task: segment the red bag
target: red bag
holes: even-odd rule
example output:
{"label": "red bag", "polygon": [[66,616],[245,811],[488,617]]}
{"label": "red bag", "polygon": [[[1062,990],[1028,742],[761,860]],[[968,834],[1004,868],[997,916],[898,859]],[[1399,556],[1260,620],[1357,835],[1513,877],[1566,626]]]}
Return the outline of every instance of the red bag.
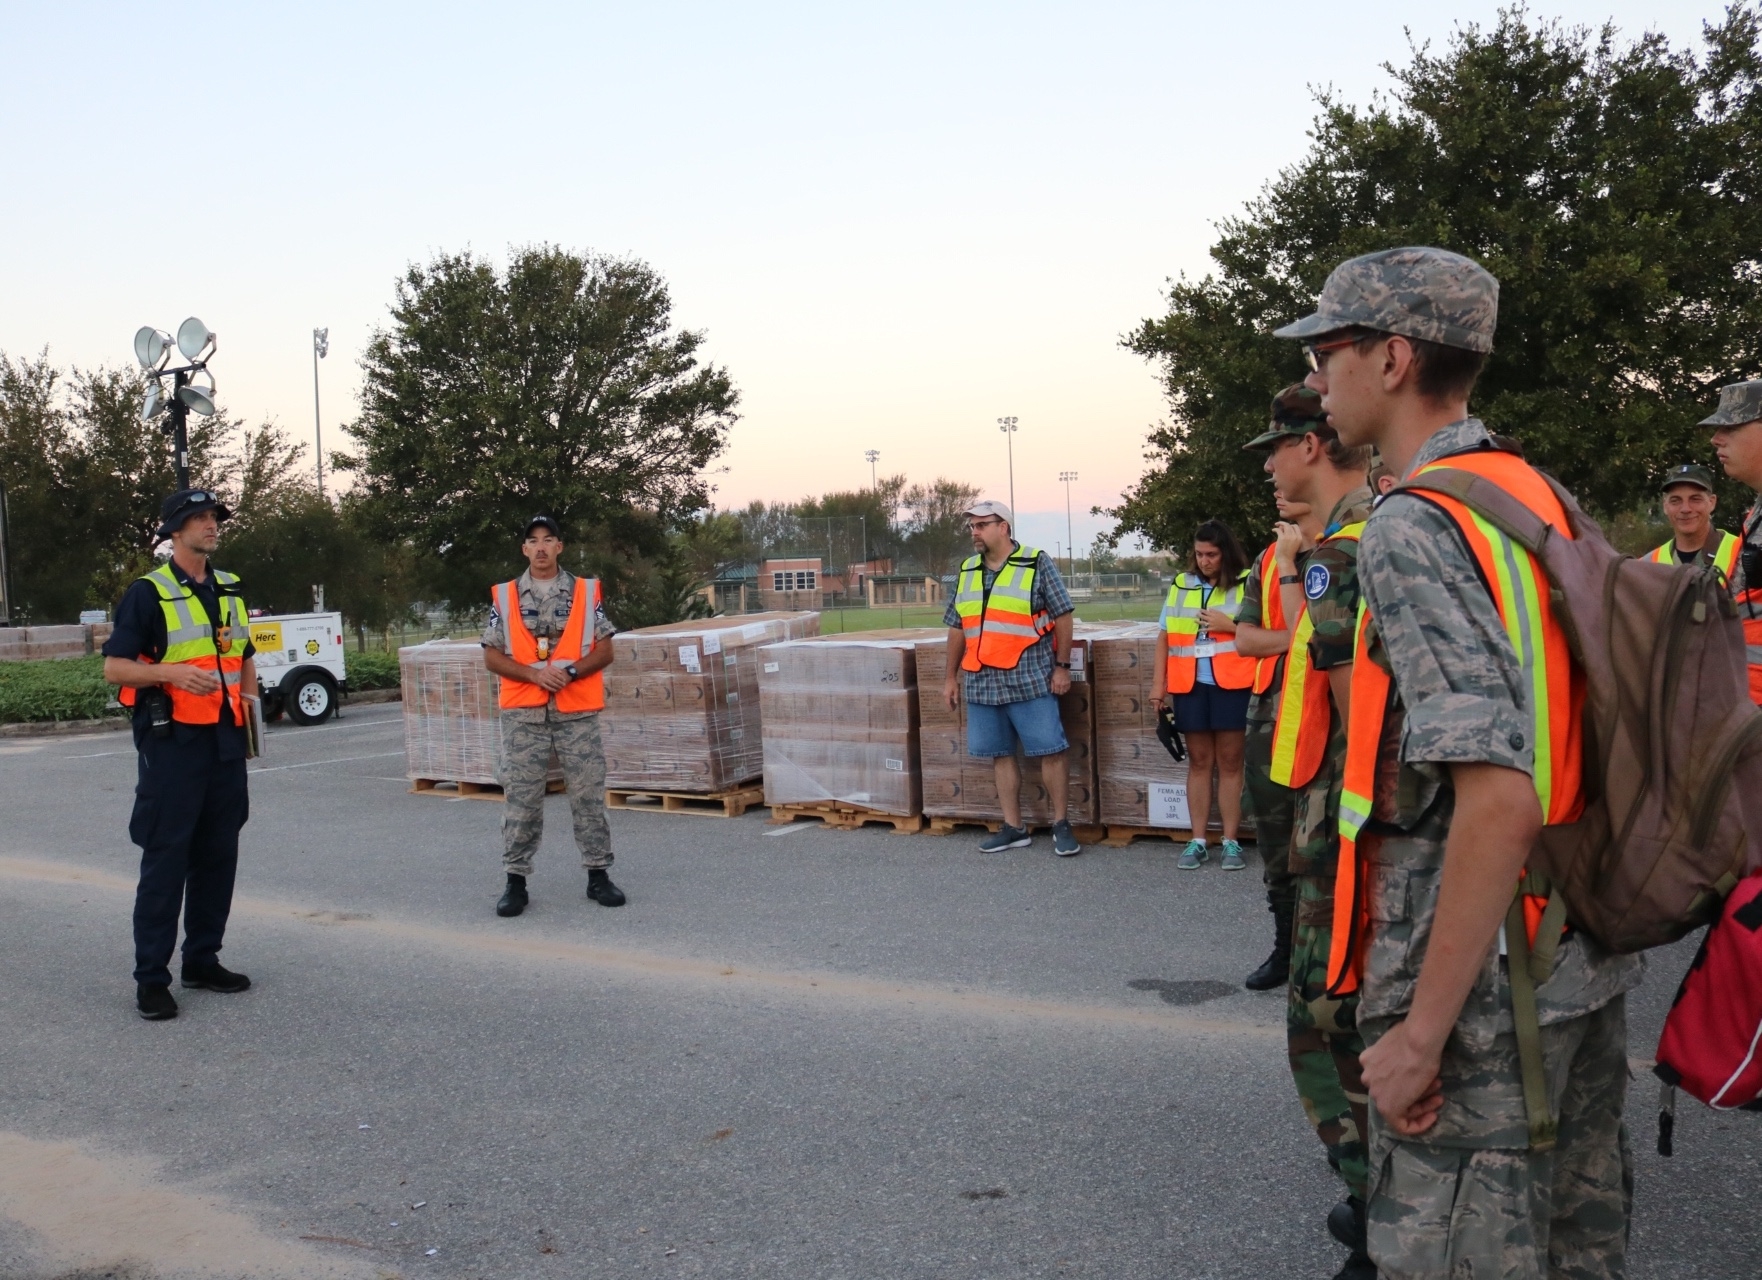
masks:
{"label": "red bag", "polygon": [[1654,1070],[1666,1087],[1660,1107],[1659,1154],[1670,1155],[1675,1088],[1680,1088],[1717,1110],[1762,1110],[1762,872],[1747,876],[1732,890],[1685,977],[1664,1024]]}

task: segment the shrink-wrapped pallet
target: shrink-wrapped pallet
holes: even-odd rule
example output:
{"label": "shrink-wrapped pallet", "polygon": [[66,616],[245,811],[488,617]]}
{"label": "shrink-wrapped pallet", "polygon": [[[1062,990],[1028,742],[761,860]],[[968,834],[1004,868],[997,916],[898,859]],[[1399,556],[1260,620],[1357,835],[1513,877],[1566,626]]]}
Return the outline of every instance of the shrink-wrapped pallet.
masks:
{"label": "shrink-wrapped pallet", "polygon": [[936,629],[906,629],[855,633],[771,645],[762,650],[761,690],[765,803],[772,806],[848,805],[887,814],[913,817],[922,811],[916,646],[946,634]]}
{"label": "shrink-wrapped pallet", "polygon": [[[1155,698],[1156,663],[1162,658],[1161,628],[1147,621],[1096,632],[1091,643],[1091,670],[1096,692],[1100,819],[1107,826],[1167,829],[1171,835],[1188,833],[1192,822],[1188,801],[1188,764],[1175,762],[1156,736],[1158,708]],[[1221,829],[1219,810],[1214,794],[1210,829]],[[1252,831],[1251,823],[1244,817],[1244,834]]]}
{"label": "shrink-wrapped pallet", "polygon": [[[940,640],[919,645],[918,659],[925,817],[974,822],[1002,822],[1003,814],[992,760],[968,755],[965,699],[951,712],[944,698],[947,646],[945,630]],[[1099,823],[1096,764],[1096,726],[1094,690],[1089,678],[1091,636],[1098,629],[1079,623],[1072,642],[1072,688],[1058,700],[1067,743],[1068,819],[1077,826]],[[1021,780],[1019,795],[1023,820],[1030,828],[1050,825],[1055,819],[1037,761],[1024,758],[1017,749]]]}
{"label": "shrink-wrapped pallet", "polygon": [[474,642],[435,641],[398,650],[405,732],[407,776],[413,780],[497,784],[500,757],[499,680],[485,668],[482,646]]}
{"label": "shrink-wrapped pallet", "polygon": [[759,665],[762,646],[819,634],[819,614],[804,611],[769,613],[673,623],[621,633],[612,638],[615,660],[605,675],[606,707],[601,719],[609,788],[710,794],[756,780],[763,772]]}

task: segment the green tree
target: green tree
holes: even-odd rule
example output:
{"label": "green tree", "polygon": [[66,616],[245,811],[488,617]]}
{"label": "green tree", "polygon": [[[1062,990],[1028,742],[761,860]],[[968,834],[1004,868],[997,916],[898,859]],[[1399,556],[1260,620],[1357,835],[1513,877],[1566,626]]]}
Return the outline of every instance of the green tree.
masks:
{"label": "green tree", "polygon": [[[1623,45],[1612,26],[1597,32],[1533,21],[1523,9],[1504,10],[1492,28],[1460,27],[1440,54],[1421,46],[1393,76],[1393,93],[1362,110],[1321,96],[1310,152],[1219,230],[1212,275],[1171,283],[1167,315],[1146,321],[1123,342],[1161,368],[1170,418],[1149,435],[1149,471],[1116,509],[1117,535],[1140,531],[1161,547],[1182,546],[1202,519],[1220,516],[1252,545],[1274,518],[1264,475],[1240,445],[1263,428],[1272,395],[1304,374],[1296,345],[1269,337],[1272,329],[1310,311],[1328,271],[1347,256],[1403,244],[1434,244],[1473,256],[1502,280],[1497,346],[1475,396],[1475,411],[1605,517],[1651,505],[1660,474],[1684,460],[1712,461],[1705,433],[1696,427],[1721,384],[1762,373],[1762,22],[1747,2],[1705,28],[1699,56],[1651,33]],[[1741,510],[1740,494],[1724,489],[1721,511]]]}
{"label": "green tree", "polygon": [[928,484],[917,484],[903,490],[901,504],[907,513],[901,524],[907,554],[927,575],[940,576],[952,574],[971,549],[970,536],[967,531],[964,510],[980,497],[982,491],[971,485],[941,477]]}
{"label": "green tree", "polygon": [[542,246],[516,251],[504,273],[468,252],[441,255],[425,266],[412,266],[398,283],[389,326],[375,335],[365,354],[361,416],[349,427],[359,451],[335,456],[335,464],[359,477],[362,521],[380,542],[409,544],[432,595],[459,609],[477,609],[510,561],[517,529],[536,511],[555,515],[576,555],[637,574],[637,565],[658,565],[648,534],[658,520],[661,537],[709,502],[702,469],[724,446],[739,396],[725,370],[697,362],[702,334],[671,328],[671,303],[664,280],[646,264]]}

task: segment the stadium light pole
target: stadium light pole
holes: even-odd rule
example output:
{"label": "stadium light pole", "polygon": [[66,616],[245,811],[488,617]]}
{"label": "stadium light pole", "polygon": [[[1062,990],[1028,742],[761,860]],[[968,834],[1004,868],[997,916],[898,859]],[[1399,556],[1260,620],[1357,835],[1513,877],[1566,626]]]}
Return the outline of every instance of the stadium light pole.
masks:
{"label": "stadium light pole", "polygon": [[[214,379],[206,364],[217,349],[217,336],[196,317],[189,317],[179,326],[174,347],[191,363],[175,368],[167,368],[174,343],[170,335],[145,325],[134,336],[136,358],[150,379],[141,410],[141,420],[148,423],[163,413],[168,419],[162,430],[173,437],[174,468],[178,490],[190,488],[187,416],[192,409],[201,416],[212,416],[216,411]],[[167,397],[161,380],[169,374],[172,378],[172,394]],[[196,383],[198,376],[207,380],[205,385]]]}
{"label": "stadium light pole", "polygon": [[876,467],[880,454],[878,450],[870,449],[865,451],[865,458],[871,466],[872,480],[872,489],[878,492],[878,483]]}
{"label": "stadium light pole", "polygon": [[319,360],[328,355],[328,328],[315,328],[312,332],[313,342],[314,394],[316,462],[318,496],[322,499],[324,494],[321,423],[319,391]]}
{"label": "stadium light pole", "polygon": [[1065,485],[1067,492],[1067,544],[1071,549],[1071,573],[1075,574],[1075,552],[1074,535],[1072,531],[1071,498],[1070,484],[1078,479],[1078,473],[1074,471],[1064,471],[1059,473],[1059,480]]}
{"label": "stadium light pole", "polygon": [[997,418],[1000,431],[1004,433],[1008,443],[1010,507],[1013,518],[1015,514],[1015,500],[1013,482],[1013,434],[1017,431],[1018,418],[1014,416]]}

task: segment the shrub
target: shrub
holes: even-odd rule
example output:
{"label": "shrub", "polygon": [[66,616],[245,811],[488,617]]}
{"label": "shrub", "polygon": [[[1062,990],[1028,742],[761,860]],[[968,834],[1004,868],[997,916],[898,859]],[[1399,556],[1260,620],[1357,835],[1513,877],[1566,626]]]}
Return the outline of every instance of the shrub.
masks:
{"label": "shrub", "polygon": [[120,709],[109,707],[115,692],[102,678],[103,657],[97,656],[76,659],[0,663],[0,723],[89,719],[121,714]]}
{"label": "shrub", "polygon": [[398,687],[400,682],[399,662],[397,652],[362,651],[346,653],[345,661],[349,688],[353,691],[394,688]]}

